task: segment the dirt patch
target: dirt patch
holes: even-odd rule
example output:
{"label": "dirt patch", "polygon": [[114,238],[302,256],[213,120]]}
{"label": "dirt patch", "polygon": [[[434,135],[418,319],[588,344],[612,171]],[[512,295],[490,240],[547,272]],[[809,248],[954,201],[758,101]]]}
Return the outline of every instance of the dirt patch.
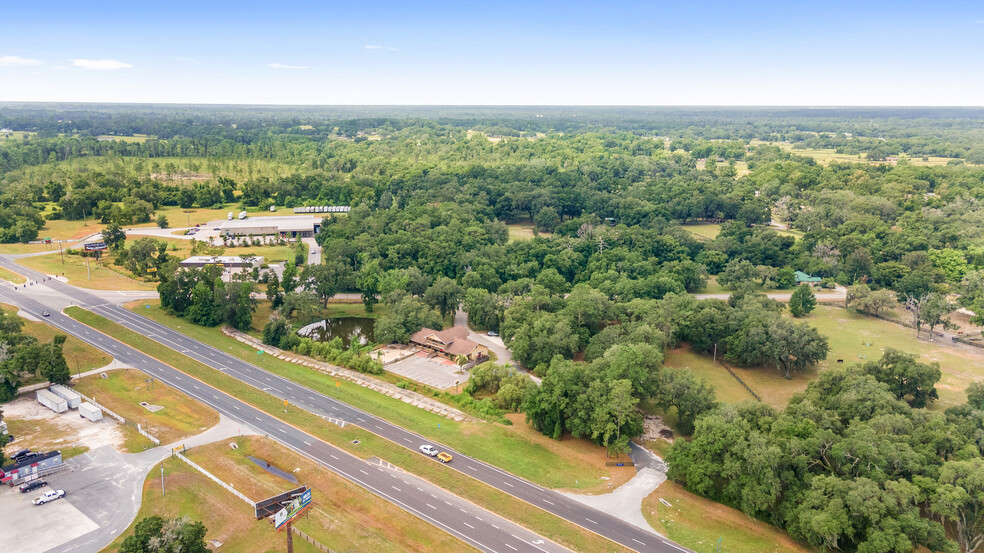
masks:
{"label": "dirt patch", "polygon": [[661,439],[666,441],[672,444],[674,440],[674,432],[665,423],[661,417],[655,415],[645,414],[643,422],[644,427],[643,434],[637,439],[642,442],[646,442]]}
{"label": "dirt patch", "polygon": [[121,451],[124,441],[122,429],[116,421],[107,417],[95,422],[82,418],[76,410],[69,410],[63,413],[56,413],[38,403],[32,394],[3,405],[4,419],[10,427],[10,432],[15,435],[16,441],[5,448],[8,453],[26,448],[43,451],[68,448],[73,446],[84,447],[91,449],[109,445]]}

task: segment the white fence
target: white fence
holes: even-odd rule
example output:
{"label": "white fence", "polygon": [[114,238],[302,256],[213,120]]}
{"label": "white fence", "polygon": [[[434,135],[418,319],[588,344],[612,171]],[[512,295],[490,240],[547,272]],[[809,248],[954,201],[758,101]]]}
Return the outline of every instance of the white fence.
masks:
{"label": "white fence", "polygon": [[182,460],[201,473],[221,486],[225,489],[245,502],[255,509],[255,502],[250,499],[243,494],[236,490],[230,485],[226,483],[186,457],[179,452],[174,452],[174,455]]}
{"label": "white fence", "polygon": [[159,447],[160,444],[160,440],[154,436],[143,430],[139,423],[133,423],[128,421],[123,417],[95,401],[94,399],[76,391],[84,400],[92,404],[102,410],[104,413],[109,415],[123,424],[128,424],[134,426],[140,434],[146,437]]}

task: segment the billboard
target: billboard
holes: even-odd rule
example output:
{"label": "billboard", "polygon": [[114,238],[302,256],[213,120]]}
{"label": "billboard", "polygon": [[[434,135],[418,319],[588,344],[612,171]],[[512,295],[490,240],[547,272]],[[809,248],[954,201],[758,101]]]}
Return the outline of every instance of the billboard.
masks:
{"label": "billboard", "polygon": [[300,496],[296,497],[285,507],[276,513],[274,520],[275,527],[278,531],[285,525],[299,516],[311,503],[311,489],[307,489]]}
{"label": "billboard", "polygon": [[255,507],[255,516],[257,520],[273,516],[285,505],[290,503],[291,499],[300,495],[307,489],[304,485],[295,489],[271,497],[260,501],[256,502]]}
{"label": "billboard", "polygon": [[87,251],[98,251],[107,249],[107,245],[103,242],[94,242],[92,243],[88,243],[84,244],[84,249]]}

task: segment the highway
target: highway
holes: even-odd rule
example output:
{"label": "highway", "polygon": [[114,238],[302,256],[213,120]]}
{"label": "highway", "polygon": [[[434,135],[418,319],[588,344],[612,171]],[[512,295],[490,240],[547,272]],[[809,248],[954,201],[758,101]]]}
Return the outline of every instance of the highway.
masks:
{"label": "highway", "polygon": [[[421,444],[430,443],[452,453],[454,460],[449,466],[460,472],[637,551],[676,553],[689,550],[626,522],[468,456],[318,392],[288,380],[121,307],[109,303],[95,295],[56,280],[48,280],[42,284],[68,296],[76,303],[108,319],[226,374],[320,416],[345,421],[415,451]],[[127,356],[139,355],[146,358],[134,366],[143,369],[152,359],[69,318],[52,312],[49,323],[84,340],[128,363],[109,348],[125,347]],[[167,383],[200,400],[199,390],[188,388],[203,383],[190,384],[190,377],[154,360],[154,370],[170,373]],[[36,304],[26,311],[37,314],[43,309],[43,305],[3,286],[1,295],[10,297],[4,300],[24,308],[24,300]],[[33,280],[42,280],[44,276],[0,256],[0,264]],[[273,437],[291,427],[265,414],[280,425],[271,432],[261,429]],[[255,426],[254,421],[240,417],[235,409],[227,408],[223,412]],[[509,551],[509,546],[500,544],[502,548],[477,547],[484,550]],[[314,446],[306,445],[288,444],[303,451]],[[211,396],[235,399],[214,390]],[[323,443],[319,448],[332,446]]]}

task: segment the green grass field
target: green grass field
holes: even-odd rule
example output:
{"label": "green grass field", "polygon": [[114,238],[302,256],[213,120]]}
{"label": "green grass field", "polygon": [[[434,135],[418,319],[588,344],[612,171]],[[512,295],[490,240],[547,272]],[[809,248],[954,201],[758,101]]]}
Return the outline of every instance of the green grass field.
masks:
{"label": "green grass field", "polygon": [[721,224],[690,224],[688,225],[683,225],[680,227],[689,232],[700,240],[713,240],[719,233],[721,229]]}
{"label": "green grass field", "polygon": [[[778,553],[782,552],[809,553],[813,550],[794,541],[783,531],[764,522],[752,518],[740,511],[690,493],[674,482],[666,481],[644,500],[642,506],[643,514],[656,531],[674,541],[699,553],[716,553],[719,538],[722,552],[735,553]],[[673,506],[667,507],[658,501],[661,497]]]}
{"label": "green grass field", "polygon": [[[201,521],[207,529],[206,540],[216,539],[223,543],[221,551],[233,551],[245,553],[266,553],[279,550],[283,547],[284,535],[273,530],[269,523],[256,521],[251,507],[178,458],[172,458],[163,462],[163,471],[166,494],[162,495],[161,484],[161,464],[154,466],[150,471],[143,485],[140,508],[133,524],[101,552],[114,553],[118,551],[124,539],[133,533],[134,526],[139,520],[154,515],[170,518],[186,516],[194,521]],[[299,553],[316,553],[316,549],[302,540],[294,539],[295,551]]]}
{"label": "green grass field", "polygon": [[[107,379],[97,375],[85,377],[76,381],[76,389],[130,421],[134,421],[165,444],[173,443],[183,438],[200,433],[218,423],[219,417],[216,411],[157,381],[150,382],[147,374],[134,369],[107,371]],[[160,411],[152,412],[140,405],[141,401],[164,407]]]}
{"label": "green grass field", "polygon": [[119,267],[113,267],[110,263],[111,256],[104,256],[101,262],[97,263],[95,259],[89,257],[88,270],[86,266],[86,258],[75,255],[65,255],[63,264],[61,255],[56,253],[49,255],[30,257],[18,259],[17,263],[45,274],[64,276],[73,285],[83,288],[102,290],[155,290],[157,283],[138,280],[129,277],[117,271],[124,271]]}
{"label": "green grass field", "polygon": [[[798,156],[809,157],[826,166],[833,162],[844,163],[858,163],[885,164],[889,162],[868,161],[863,154],[838,154],[835,149],[822,149],[794,148],[792,144],[786,143],[765,143],[758,141],[752,141],[752,145],[766,144],[777,146]],[[921,156],[908,157],[909,164],[916,166],[943,166],[953,158],[930,156],[925,162]]]}
{"label": "green grass field", "polygon": [[[433,526],[388,502],[267,438],[250,436],[234,439],[238,449],[231,449],[225,441],[192,449],[186,454],[190,459],[252,499],[261,499],[275,495],[293,487],[290,483],[265,471],[248,459],[247,455],[267,461],[277,467],[294,473],[302,483],[311,487],[316,507],[296,523],[298,528],[333,550],[387,552],[412,551],[475,551],[471,547],[444,532],[436,531]],[[256,523],[268,528],[269,534],[274,534],[268,523]],[[227,493],[230,501],[238,501]]]}
{"label": "green grass field", "polygon": [[921,356],[921,362],[939,362],[943,376],[937,387],[941,399],[931,405],[931,409],[941,409],[966,402],[965,388],[972,382],[984,379],[984,350],[942,343],[942,339],[937,337],[933,342],[915,338],[915,330],[883,320],[864,316],[847,310],[822,305],[804,319],[829,338],[831,350],[827,360],[821,367],[836,366],[836,359],[843,359],[845,364],[856,363],[879,359],[884,348],[889,347]]}
{"label": "green grass field", "polygon": [[[813,326],[828,339],[830,346],[828,358],[814,369],[803,373],[794,373],[791,380],[786,380],[772,367],[744,368],[729,365],[765,402],[780,410],[785,406],[793,394],[804,391],[807,385],[820,371],[830,367],[861,363],[880,358],[884,348],[890,347],[920,356],[921,362],[940,362],[943,379],[936,385],[941,399],[929,407],[937,411],[966,401],[964,390],[971,382],[984,379],[984,350],[941,343],[938,337],[935,342],[915,338],[915,330],[890,322],[865,316],[839,308],[820,305],[814,312],[800,320]],[[749,393],[723,368],[713,364],[710,356],[698,355],[683,347],[667,353],[665,366],[677,368],[688,367],[714,387],[719,401],[736,402],[752,399]]]}
{"label": "green grass field", "polygon": [[[444,466],[424,458],[414,451],[395,444],[355,426],[348,426],[342,429],[326,423],[320,417],[300,409],[284,411],[281,399],[258,390],[222,373],[175,352],[168,348],[90,312],[77,307],[70,307],[65,312],[80,321],[158,359],[167,359],[170,364],[188,374],[222,390],[317,437],[363,458],[375,455],[430,481],[443,488],[498,513],[502,514],[544,536],[577,551],[593,552],[628,551],[608,540]],[[454,422],[413,408],[422,415],[432,416],[434,422],[442,422],[443,431],[437,433],[441,440],[453,438]],[[566,459],[554,457],[560,466],[537,467],[541,472],[563,472]],[[482,447],[489,451],[502,447],[502,443],[485,443]],[[232,350],[233,345],[213,342],[216,347]],[[360,388],[352,383],[340,389]],[[427,428],[422,426],[414,429],[423,432]],[[386,396],[366,391],[382,398]],[[438,430],[432,425],[431,434]],[[331,389],[330,385],[318,389]]]}
{"label": "green grass field", "polygon": [[0,267],[0,278],[14,284],[21,284],[26,282],[26,278],[5,268]]}

